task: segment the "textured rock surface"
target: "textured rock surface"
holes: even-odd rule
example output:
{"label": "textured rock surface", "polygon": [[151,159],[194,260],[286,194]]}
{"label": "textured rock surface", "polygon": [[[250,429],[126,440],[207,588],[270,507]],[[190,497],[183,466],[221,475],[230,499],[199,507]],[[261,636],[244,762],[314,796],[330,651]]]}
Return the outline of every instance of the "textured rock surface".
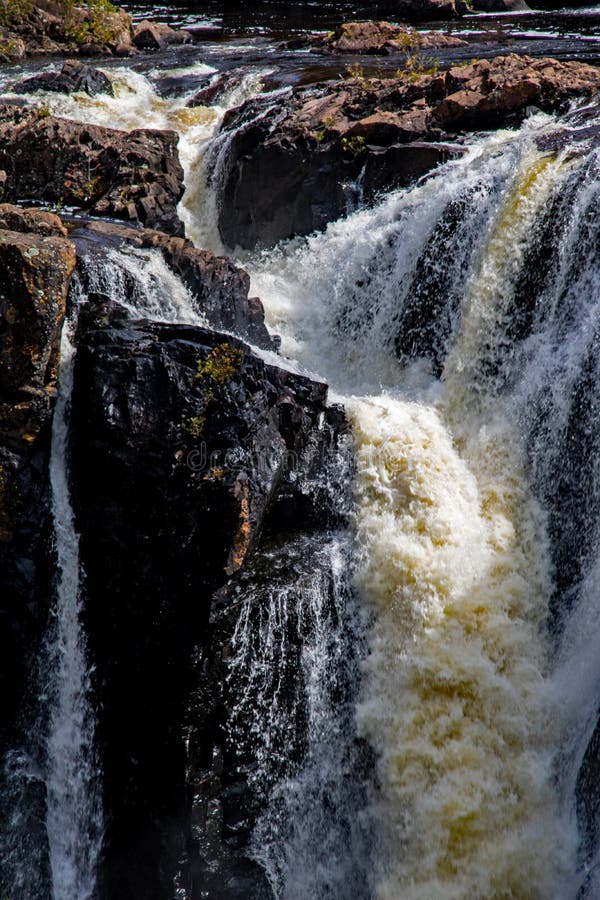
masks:
{"label": "textured rock surface", "polygon": [[90,55],[128,55],[132,48],[132,30],[130,16],[123,11],[72,5],[62,0],[33,0],[32,4],[23,3],[11,10],[9,1],[5,27],[0,27],[0,36],[7,44],[18,42],[24,56],[42,56],[62,53]]}
{"label": "textured rock surface", "polygon": [[[422,141],[447,143],[448,137],[470,129],[483,129],[521,121],[530,105],[549,111],[573,97],[594,94],[600,85],[600,70],[584,64],[510,55],[426,74],[411,71],[392,79],[370,79],[359,73],[342,81],[310,88],[294,89],[285,102],[274,106],[268,98],[249,101],[226,116],[222,129],[231,135],[226,159],[216,176],[221,187],[219,225],[223,239],[228,246],[267,246],[298,233],[308,233],[345,213],[349,196],[346,187],[356,180],[373,148],[389,147],[396,144],[412,145],[413,153],[398,154],[398,163],[409,162],[408,171],[415,168],[422,174],[425,166],[414,162]],[[389,184],[402,183],[406,176],[401,171],[393,173]],[[439,157],[430,152],[429,158],[434,164]]]}
{"label": "textured rock surface", "polygon": [[170,45],[179,45],[191,42],[191,34],[184,30],[173,29],[169,25],[151,20],[145,20],[135,25],[134,32],[133,42],[138,49],[149,50],[157,50]]}
{"label": "textured rock surface", "polygon": [[48,484],[49,435],[59,336],[65,313],[69,280],[75,264],[74,246],[63,236],[64,230],[58,218],[35,210],[20,210],[3,204],[0,208],[0,688],[3,712],[0,721],[0,757],[7,746],[19,745],[18,731],[27,727],[26,713],[22,705],[23,695],[46,619],[50,588],[50,522]]}
{"label": "textured rock surface", "polygon": [[101,93],[113,95],[112,83],[106,75],[93,67],[75,60],[66,60],[59,72],[47,72],[32,76],[13,85],[10,89],[16,94],[31,93],[41,90],[69,94],[75,92],[82,91],[91,96]]}
{"label": "textured rock surface", "polygon": [[[264,364],[237,340],[201,328],[125,322],[103,309],[89,312],[81,322],[73,402],[72,477],[87,589],[86,615],[100,708],[98,735],[104,758],[105,799],[110,815],[100,885],[100,897],[160,900],[170,895],[173,877],[179,869],[194,897],[207,888],[197,863],[201,850],[191,829],[192,784],[186,787],[182,728],[190,695],[197,683],[192,658],[211,642],[210,616],[214,592],[228,582],[258,545],[268,516],[279,515],[278,498],[293,497],[301,471],[308,446],[324,454],[335,430],[322,422],[327,387]],[[239,849],[224,867],[217,897],[261,896],[261,879]],[[216,725],[211,719],[202,729],[202,755],[210,758]],[[296,503],[296,527],[310,518]],[[226,892],[227,879],[234,871],[237,894]]]}
{"label": "textured rock surface", "polygon": [[182,234],[183,227],[177,215],[176,206],[183,193],[183,172],[177,154],[177,137],[174,132],[143,130],[124,132],[47,116],[35,110],[10,106],[0,106],[0,170],[5,170],[4,199],[25,198],[77,206],[101,216],[108,216],[161,229],[170,233]]}
{"label": "textured rock surface", "polygon": [[261,347],[273,349],[273,342],[264,323],[264,309],[260,300],[248,297],[250,280],[246,272],[228,259],[194,247],[190,241],[153,230],[141,230],[108,222],[88,221],[84,228],[77,224],[71,233],[75,242],[100,241],[118,247],[127,244],[142,248],[157,248],[161,250],[169,267],[178,275],[190,290],[197,304],[198,310],[204,314],[208,323],[213,327],[231,331]]}
{"label": "textured rock surface", "polygon": [[310,41],[313,46],[329,52],[386,55],[422,49],[431,49],[464,46],[467,42],[455,37],[435,32],[421,33],[409,28],[384,21],[374,22],[346,22],[330,34]]}

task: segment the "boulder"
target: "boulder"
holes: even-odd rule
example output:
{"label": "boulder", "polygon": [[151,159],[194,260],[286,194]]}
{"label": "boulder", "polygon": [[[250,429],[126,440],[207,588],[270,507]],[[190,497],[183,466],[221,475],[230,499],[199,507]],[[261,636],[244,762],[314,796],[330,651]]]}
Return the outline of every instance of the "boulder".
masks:
{"label": "boulder", "polygon": [[141,50],[158,50],[170,45],[180,45],[192,42],[192,37],[190,33],[182,29],[173,29],[169,25],[151,20],[144,20],[135,26],[134,31],[133,42],[136,47]]}
{"label": "boulder", "polygon": [[454,19],[463,15],[469,11],[469,7],[465,0],[396,0],[394,7],[399,18],[410,21],[445,20]]}
{"label": "boulder", "polygon": [[600,86],[600,69],[581,63],[512,55],[451,67],[447,72],[421,71],[413,67],[388,79],[369,78],[360,71],[352,71],[345,80],[291,90],[286,98],[275,106],[268,97],[251,99],[226,115],[220,129],[229,136],[228,153],[212,176],[219,184],[219,230],[226,245],[249,248],[271,245],[277,241],[318,229],[346,212],[352,187],[372,154],[380,155],[380,148],[412,143],[412,153],[391,153],[387,160],[407,165],[406,173],[368,163],[371,172],[378,169],[377,190],[384,190],[383,171],[389,176],[388,186],[407,183],[411,172],[426,173],[428,162],[436,166],[441,156],[423,149],[423,164],[416,164],[417,148],[424,143],[448,143],[448,137],[468,129],[481,130],[521,122],[531,105],[550,112],[576,97],[593,95]]}
{"label": "boulder", "polygon": [[217,74],[210,81],[210,83],[203,87],[187,102],[187,106],[193,107],[198,106],[208,106],[213,105],[223,97],[225,93],[239,86],[247,73],[247,70],[240,68]]}
{"label": "boulder", "polygon": [[69,94],[76,92],[84,92],[93,97],[100,92],[113,96],[112,82],[105,74],[94,67],[75,60],[66,60],[60,72],[48,72],[30,77],[11,86],[11,91],[18,94],[31,93],[39,91],[46,91]]}
{"label": "boulder", "polygon": [[169,131],[138,130],[127,132],[51,117],[46,111],[12,106],[0,106],[0,169],[6,172],[3,197],[8,200],[26,198],[50,203],[71,205],[88,210],[96,215],[110,217],[161,229],[172,234],[183,234],[183,226],[178,217],[176,207],[183,193],[183,171],[177,155],[177,134]]}
{"label": "boulder", "polygon": [[125,244],[142,248],[156,248],[160,249],[168,265],[182,280],[192,293],[198,308],[212,327],[233,332],[259,346],[268,349],[274,349],[274,344],[264,324],[264,309],[260,300],[248,297],[250,280],[246,272],[226,258],[216,256],[209,251],[196,249],[190,241],[154,230],[134,228],[110,222],[87,221],[83,227],[80,220],[74,220],[75,227],[71,229],[71,238],[84,254],[86,245],[89,241],[106,243],[118,248]]}

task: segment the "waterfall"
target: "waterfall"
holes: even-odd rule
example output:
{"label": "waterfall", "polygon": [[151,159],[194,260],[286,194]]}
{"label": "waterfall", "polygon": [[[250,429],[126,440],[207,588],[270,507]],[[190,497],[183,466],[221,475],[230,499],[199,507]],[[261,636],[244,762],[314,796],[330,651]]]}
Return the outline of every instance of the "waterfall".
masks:
{"label": "waterfall", "polygon": [[[265,302],[269,325],[283,337],[282,351],[327,378],[349,411],[357,447],[356,582],[373,617],[357,711],[358,725],[377,755],[378,788],[370,803],[377,853],[373,894],[379,898],[576,897],[596,859],[584,832],[598,823],[577,819],[577,810],[597,808],[578,794],[578,772],[596,722],[599,697],[597,558],[598,513],[597,325],[600,272],[598,261],[598,152],[577,141],[577,124],[559,152],[538,149],[565,126],[549,117],[536,114],[517,132],[501,132],[475,141],[466,155],[411,189],[402,190],[303,241],[293,242],[249,260],[253,289]],[[594,881],[584,887],[594,897]]]}
{"label": "waterfall", "polygon": [[269,578],[251,579],[240,587],[240,607],[232,640],[228,679],[232,707],[228,735],[236,755],[253,759],[248,781],[264,806],[253,833],[249,854],[263,866],[276,897],[292,900],[336,898],[341,899],[368,895],[368,824],[365,813],[365,778],[361,748],[356,740],[353,707],[364,640],[364,623],[349,580],[351,545],[348,534],[337,533],[324,540],[301,537],[267,553],[258,570],[268,566]]}
{"label": "waterfall", "polygon": [[90,686],[81,616],[81,575],[79,557],[79,540],[70,499],[68,458],[69,424],[68,410],[73,386],[74,347],[72,340],[74,321],[68,319],[62,331],[58,395],[53,419],[50,472],[56,553],[58,570],[57,598],[48,639],[49,682],[48,686],[49,728],[47,743],[47,809],[46,816],[53,900],[87,900],[93,896],[96,866],[102,834],[102,812],[98,766],[94,751],[94,716],[89,695]]}

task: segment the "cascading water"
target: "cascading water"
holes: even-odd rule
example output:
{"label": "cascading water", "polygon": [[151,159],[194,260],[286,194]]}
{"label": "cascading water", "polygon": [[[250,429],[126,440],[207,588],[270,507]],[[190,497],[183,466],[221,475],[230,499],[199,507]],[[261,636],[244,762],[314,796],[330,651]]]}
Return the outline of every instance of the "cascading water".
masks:
{"label": "cascading water", "polygon": [[73,384],[74,347],[72,341],[73,321],[67,321],[62,332],[58,396],[53,419],[50,472],[58,574],[57,599],[47,640],[49,675],[46,701],[49,706],[49,732],[47,742],[47,772],[45,777],[47,793],[46,819],[53,900],[88,900],[93,897],[96,865],[102,836],[102,810],[98,766],[94,750],[94,717],[89,697],[90,687],[84,639],[81,622],[81,576],[79,558],[79,541],[70,500],[68,460],[69,417],[68,410]]}
{"label": "cascading water", "polygon": [[356,741],[353,711],[358,681],[358,666],[364,643],[364,624],[349,580],[351,545],[347,534],[336,533],[323,542],[305,536],[267,554],[261,565],[269,574],[242,586],[240,609],[231,644],[232,652],[228,678],[233,704],[229,725],[230,740],[237,754],[256,760],[250,771],[250,783],[265,808],[258,818],[249,852],[264,868],[275,896],[288,900],[344,898],[367,895],[369,863],[361,748]]}
{"label": "cascading water", "polygon": [[575,897],[585,876],[585,858],[578,858],[576,780],[583,754],[595,725],[600,684],[595,649],[597,490],[594,457],[595,338],[598,295],[597,153],[576,142],[559,154],[536,149],[561,125],[537,115],[518,133],[502,132],[476,143],[466,156],[417,187],[391,195],[378,206],[330,226],[325,235],[290,244],[250,261],[254,290],[264,299],[271,326],[283,336],[283,351],[324,376],[342,394],[352,421],[357,447],[357,528],[358,582],[374,617],[357,720],[377,754],[379,789],[372,803],[378,855],[373,893],[380,898]]}

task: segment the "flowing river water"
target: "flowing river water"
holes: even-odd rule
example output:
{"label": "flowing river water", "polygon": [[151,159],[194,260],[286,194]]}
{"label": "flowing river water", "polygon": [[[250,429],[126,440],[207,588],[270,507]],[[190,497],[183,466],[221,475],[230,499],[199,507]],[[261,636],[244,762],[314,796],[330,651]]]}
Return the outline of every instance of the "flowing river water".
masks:
{"label": "flowing river water", "polygon": [[[232,714],[232,740],[245,702],[253,707],[264,766],[286,736],[291,713],[277,706],[277,677],[285,675],[286,637],[291,606],[304,647],[302,665],[309,744],[300,766],[284,767],[275,785],[259,766],[268,798],[249,850],[266,871],[275,896],[287,900],[357,897],[396,900],[600,897],[599,850],[585,841],[578,815],[582,802],[577,777],[596,723],[600,688],[600,485],[599,445],[600,387],[600,151],[577,139],[578,117],[570,116],[571,139],[555,152],[539,148],[565,124],[538,112],[519,129],[475,138],[464,156],[443,166],[431,177],[330,225],[325,232],[253,254],[236,254],[266,306],[268,324],[282,339],[280,363],[324,378],[351,421],[356,463],[353,532],[334,536],[327,547],[294,547],[285,552],[308,555],[316,577],[287,583],[275,564],[273,584],[249,589],[235,633],[230,677],[243,683],[241,707]],[[141,72],[123,64],[110,69],[116,97],[37,95],[58,115],[120,128],[166,127],[178,130],[187,191],[179,208],[189,236],[201,247],[223,251],[216,225],[220,161],[228,147],[214,137],[225,110],[262,91],[273,67],[252,65],[240,83],[214,107],[185,108],[190,91],[164,95],[160,80],[211,72],[211,63],[200,59],[188,65]],[[77,637],[63,695],[58,688],[49,730],[49,832],[55,900],[81,900],[94,895],[88,879],[98,851],[101,809],[94,792],[93,728],[85,701],[84,642]],[[152,251],[115,258],[90,275],[92,287],[122,298],[133,314],[184,322],[198,321],[182,286]],[[76,536],[59,537],[70,517],[62,456],[70,344],[65,334],[65,369],[55,422],[53,480],[62,594],[78,599]],[[86,802],[53,794],[59,757],[64,763],[64,706],[82,727],[69,739],[89,788]],[[366,791],[349,748],[358,735],[373,751],[375,775]],[[84,874],[69,873],[70,845],[85,843],[71,807],[88,810]],[[140,290],[125,297],[121,273]],[[335,702],[341,685],[353,684],[342,705]],[[259,617],[251,611],[260,592]]]}

